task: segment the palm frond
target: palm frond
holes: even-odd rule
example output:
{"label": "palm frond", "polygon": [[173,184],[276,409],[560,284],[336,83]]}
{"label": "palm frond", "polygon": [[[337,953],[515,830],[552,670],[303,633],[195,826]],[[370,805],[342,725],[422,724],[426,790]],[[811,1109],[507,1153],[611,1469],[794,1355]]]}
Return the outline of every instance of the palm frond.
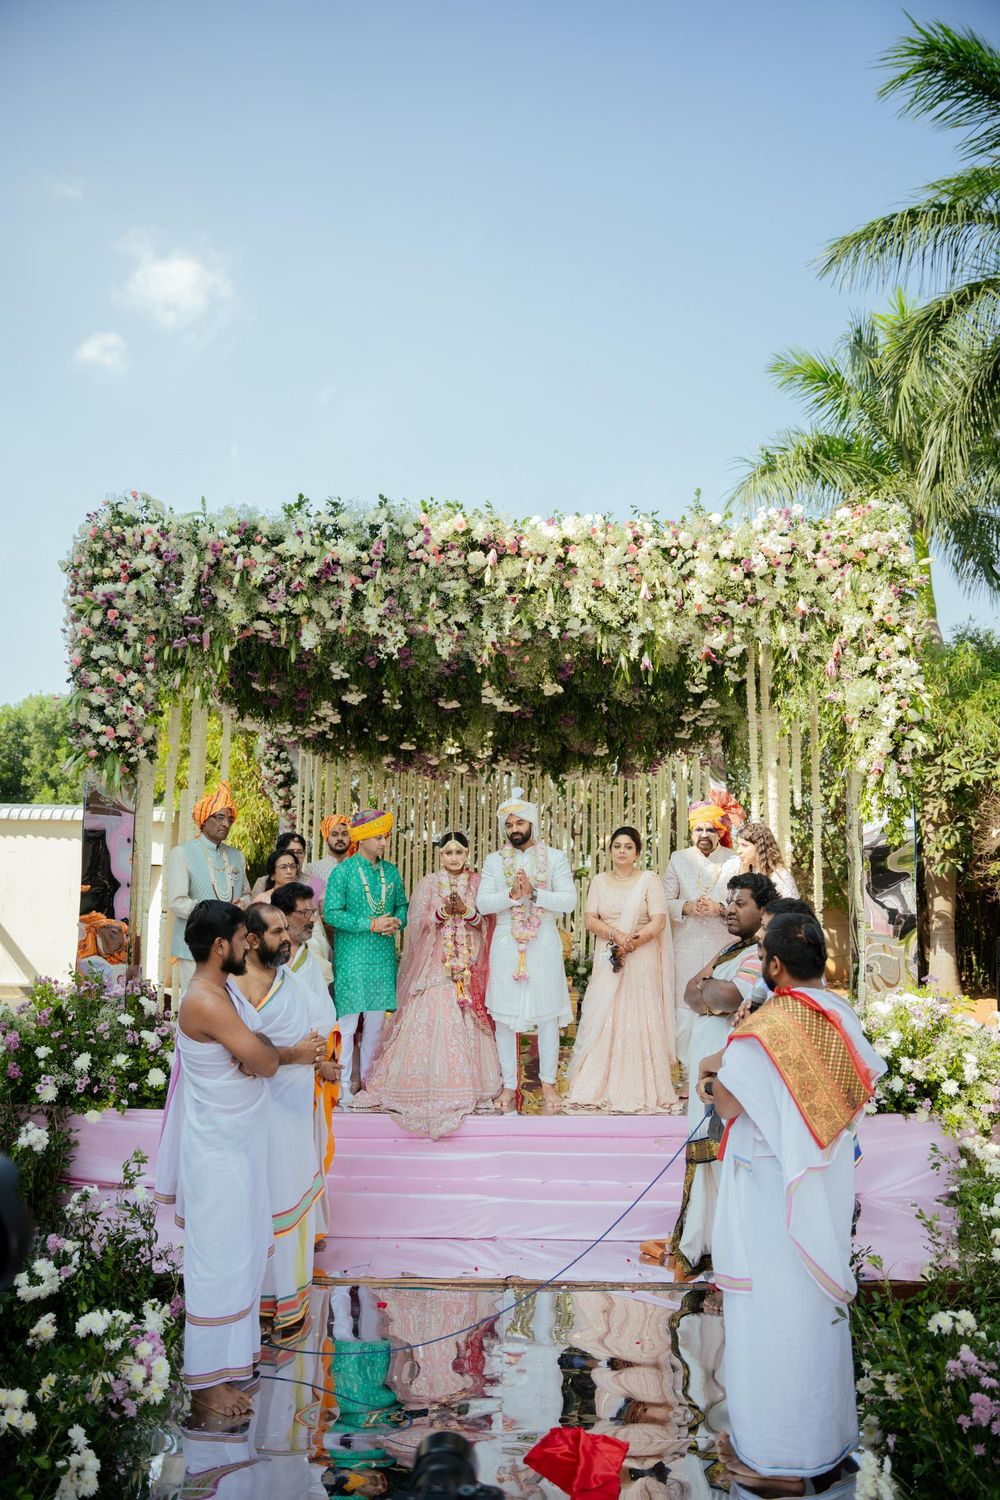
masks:
{"label": "palm frond", "polygon": [[958,30],[941,21],[923,25],[912,21],[913,31],[890,48],[881,59],[884,65],[899,70],[881,87],[880,97],[904,96],[900,114],[913,118],[930,117],[940,126],[971,131],[961,148],[968,157],[1000,150],[1000,52],[969,28]]}
{"label": "palm frond", "polygon": [[[832,241],[815,263],[819,275],[846,281],[870,282],[897,279],[914,273],[924,285],[943,277],[954,280],[972,262],[988,262],[1000,256],[1000,162],[930,186],[926,197],[904,208],[878,218]],[[950,193],[938,191],[947,185]]]}
{"label": "palm frond", "polygon": [[920,428],[933,401],[934,387],[943,365],[948,363],[948,352],[944,346],[954,343],[953,335],[968,321],[976,328],[1000,320],[1000,275],[999,271],[966,282],[936,297],[913,311],[886,342],[884,361],[885,377],[895,391],[895,429],[897,436],[905,430]]}
{"label": "palm frond", "polygon": [[994,451],[1000,431],[1000,323],[999,319],[990,326],[963,325],[940,342],[944,352],[938,375],[940,397],[929,417],[921,471],[926,483],[945,483],[960,489],[975,472],[974,459],[979,451]]}
{"label": "palm frond", "polygon": [[828,356],[795,347],[775,355],[768,367],[768,373],[779,388],[801,397],[813,419],[830,421],[845,430],[850,424],[855,403],[850,381],[845,370],[835,356]]}
{"label": "palm frond", "polygon": [[977,506],[930,533],[934,550],[948,561],[959,582],[972,596],[985,594],[1000,599],[1000,501],[994,499],[993,506]]}
{"label": "palm frond", "polygon": [[899,478],[885,453],[859,439],[821,431],[790,429],[776,438],[772,444],[762,446],[752,458],[739,460],[746,472],[728,497],[748,509],[764,504],[802,504],[811,509],[822,509],[837,501],[895,493]]}

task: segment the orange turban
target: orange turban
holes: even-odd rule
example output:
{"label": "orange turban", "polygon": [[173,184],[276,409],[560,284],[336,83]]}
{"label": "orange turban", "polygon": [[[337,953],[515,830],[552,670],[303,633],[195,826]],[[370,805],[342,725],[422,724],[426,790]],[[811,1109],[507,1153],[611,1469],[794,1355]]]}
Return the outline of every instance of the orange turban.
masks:
{"label": "orange turban", "polygon": [[691,827],[699,823],[708,823],[715,827],[720,836],[720,842],[726,847],[731,847],[731,825],[728,813],[717,803],[703,801],[690,804],[688,812],[688,822]]}
{"label": "orange turban", "polygon": [[343,825],[350,828],[351,823],[351,819],[349,815],[341,814],[333,814],[323,819],[320,826],[321,834],[324,841],[327,840],[334,827]]}
{"label": "orange turban", "polygon": [[367,810],[358,814],[351,822],[350,828],[352,841],[356,844],[366,839],[386,835],[390,832],[394,822],[393,814],[383,810]]}
{"label": "orange turban", "polygon": [[213,792],[207,794],[195,804],[192,810],[192,817],[198,827],[202,828],[207,819],[216,813],[224,811],[231,812],[234,823],[238,815],[237,807],[232,797],[228,782],[222,781]]}

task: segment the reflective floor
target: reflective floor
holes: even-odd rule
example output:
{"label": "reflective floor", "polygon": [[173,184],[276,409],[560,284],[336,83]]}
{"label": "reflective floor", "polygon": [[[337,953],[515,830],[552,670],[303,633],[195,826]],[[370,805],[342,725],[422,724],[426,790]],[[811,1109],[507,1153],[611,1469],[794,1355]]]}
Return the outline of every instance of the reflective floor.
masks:
{"label": "reflective floor", "polygon": [[328,1493],[401,1494],[407,1489],[414,1453],[429,1431],[458,1431],[474,1444],[480,1482],[497,1485],[505,1495],[559,1497],[564,1493],[526,1467],[523,1457],[541,1435],[560,1425],[613,1434],[629,1443],[620,1493],[631,1500],[697,1500],[726,1494],[715,1453],[717,1434],[728,1426],[720,1374],[723,1340],[719,1298],[704,1291],[549,1290],[527,1295],[518,1288],[316,1285],[308,1326],[294,1348],[267,1351],[253,1420],[240,1431],[172,1431],[154,1469],[154,1500],[265,1497],[299,1500]]}

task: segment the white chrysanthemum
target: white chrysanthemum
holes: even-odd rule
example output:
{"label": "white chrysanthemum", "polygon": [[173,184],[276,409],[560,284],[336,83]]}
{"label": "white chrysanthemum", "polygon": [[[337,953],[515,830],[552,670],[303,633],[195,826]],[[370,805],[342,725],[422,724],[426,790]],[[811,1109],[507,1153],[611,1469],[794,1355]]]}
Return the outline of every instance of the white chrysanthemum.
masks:
{"label": "white chrysanthemum", "polygon": [[54,1313],[50,1312],[39,1318],[28,1333],[28,1342],[36,1345],[51,1342],[56,1332],[56,1319]]}
{"label": "white chrysanthemum", "polygon": [[158,1087],[163,1086],[166,1082],[166,1075],[162,1069],[157,1067],[153,1067],[148,1071],[146,1081],[152,1087]]}

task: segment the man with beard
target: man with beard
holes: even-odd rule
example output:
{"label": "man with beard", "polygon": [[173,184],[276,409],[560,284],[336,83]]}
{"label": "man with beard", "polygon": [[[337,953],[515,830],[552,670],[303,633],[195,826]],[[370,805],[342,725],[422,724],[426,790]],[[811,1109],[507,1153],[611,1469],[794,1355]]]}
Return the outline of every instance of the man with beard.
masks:
{"label": "man with beard", "polygon": [[687,1074],[697,1079],[697,1064],[688,1067],[688,1054],[695,1015],[683,1001],[687,983],[712,959],[726,940],[725,918],[728,880],[739,871],[739,857],[733,853],[729,814],[715,802],[694,802],[689,807],[690,846],[673,852],[662,878],[673,935],[674,973],[675,1040],[676,1054]]}
{"label": "man with beard", "polygon": [[175,1218],[184,1231],[185,1335],[183,1377],[196,1411],[237,1417],[252,1410],[247,1388],[253,1383],[260,1355],[260,1297],[272,1242],[272,1227],[267,1185],[259,1166],[267,1151],[268,1105],[266,1078],[302,1069],[309,1073],[320,1039],[300,1025],[292,1045],[278,1045],[260,1033],[261,1021],[254,1009],[231,984],[231,976],[242,975],[246,967],[247,916],[233,903],[204,899],[188,915],[184,935],[196,969],[178,1012],[174,1063],[157,1158],[156,1200],[175,1205]]}
{"label": "man with beard", "polygon": [[869,1045],[851,1006],[822,985],[827,953],[822,930],[814,915],[772,914],[763,941],[763,977],[772,995],[731,1035],[724,1050],[702,1060],[698,1091],[726,1122],[714,1251],[714,1278],[723,1294],[727,1395],[732,1437],[720,1437],[719,1448],[736,1492],[773,1496],[839,1492],[850,1470],[849,1456],[859,1441],[848,1306],[857,1289],[851,1262],[851,1219],[854,1200],[854,1128],[885,1064]]}
{"label": "man with beard", "polygon": [[[764,908],[777,897],[771,879],[756,872],[735,875],[729,881],[725,923],[731,942],[686,985],[684,999],[694,1018],[689,1049],[691,1077],[696,1081],[701,1060],[724,1045],[736,1013],[761,975],[761,960],[756,941]],[[687,1145],[684,1192],[679,1216],[670,1242],[675,1273],[690,1277],[705,1269],[710,1260],[712,1227],[718,1185],[717,1142],[702,1135]],[[692,1088],[688,1109],[689,1131],[704,1118],[704,1105]]]}
{"label": "man with beard", "polygon": [[334,931],[323,919],[327,885],[333,872],[350,857],[353,852],[350,828],[351,818],[345,814],[332,814],[321,821],[321,833],[326,851],[321,858],[304,866],[300,879],[313,889],[320,920],[310,940],[310,946],[328,979],[332,979]]}
{"label": "man with beard", "polygon": [[[275,1335],[296,1331],[305,1318],[312,1278],[317,1202],[326,1192],[325,1177],[318,1164],[314,1138],[313,1111],[315,1070],[326,1060],[327,1037],[310,1029],[311,1048],[304,1049],[294,1064],[271,1075],[266,1151],[266,1179],[273,1225],[274,1253],[268,1262],[261,1301],[261,1317],[273,1319]],[[254,903],[246,912],[247,944],[245,972],[233,979],[232,986],[254,1010],[260,1027],[277,1046],[287,1046],[311,1024],[310,994],[285,968],[292,954],[285,913],[270,903]]]}
{"label": "man with beard", "polygon": [[[293,882],[272,891],[271,905],[286,916],[291,954],[286,968],[304,990],[307,1003],[303,1016],[326,1040],[325,1058],[318,1068],[314,1098],[314,1137],[318,1162],[325,1181],[333,1159],[334,1141],[332,1120],[338,1094],[340,1039],[335,1008],[319,961],[309,947],[317,917],[316,900],[310,885]],[[324,1191],[317,1199],[315,1229],[318,1245],[330,1228],[328,1196]]]}
{"label": "man with beard", "polygon": [[497,915],[491,947],[486,1006],[494,1020],[503,1087],[497,1106],[506,1113],[514,1108],[518,1080],[517,1033],[537,1030],[540,1076],[545,1111],[551,1114],[559,1109],[559,1097],[555,1086],[559,1059],[559,1031],[572,1020],[560,937],[555,916],[569,914],[576,905],[576,888],[566,855],[536,839],[538,808],[525,800],[522,788],[514,788],[511,797],[497,811],[505,846],[485,859],[476,903],[481,913]]}

